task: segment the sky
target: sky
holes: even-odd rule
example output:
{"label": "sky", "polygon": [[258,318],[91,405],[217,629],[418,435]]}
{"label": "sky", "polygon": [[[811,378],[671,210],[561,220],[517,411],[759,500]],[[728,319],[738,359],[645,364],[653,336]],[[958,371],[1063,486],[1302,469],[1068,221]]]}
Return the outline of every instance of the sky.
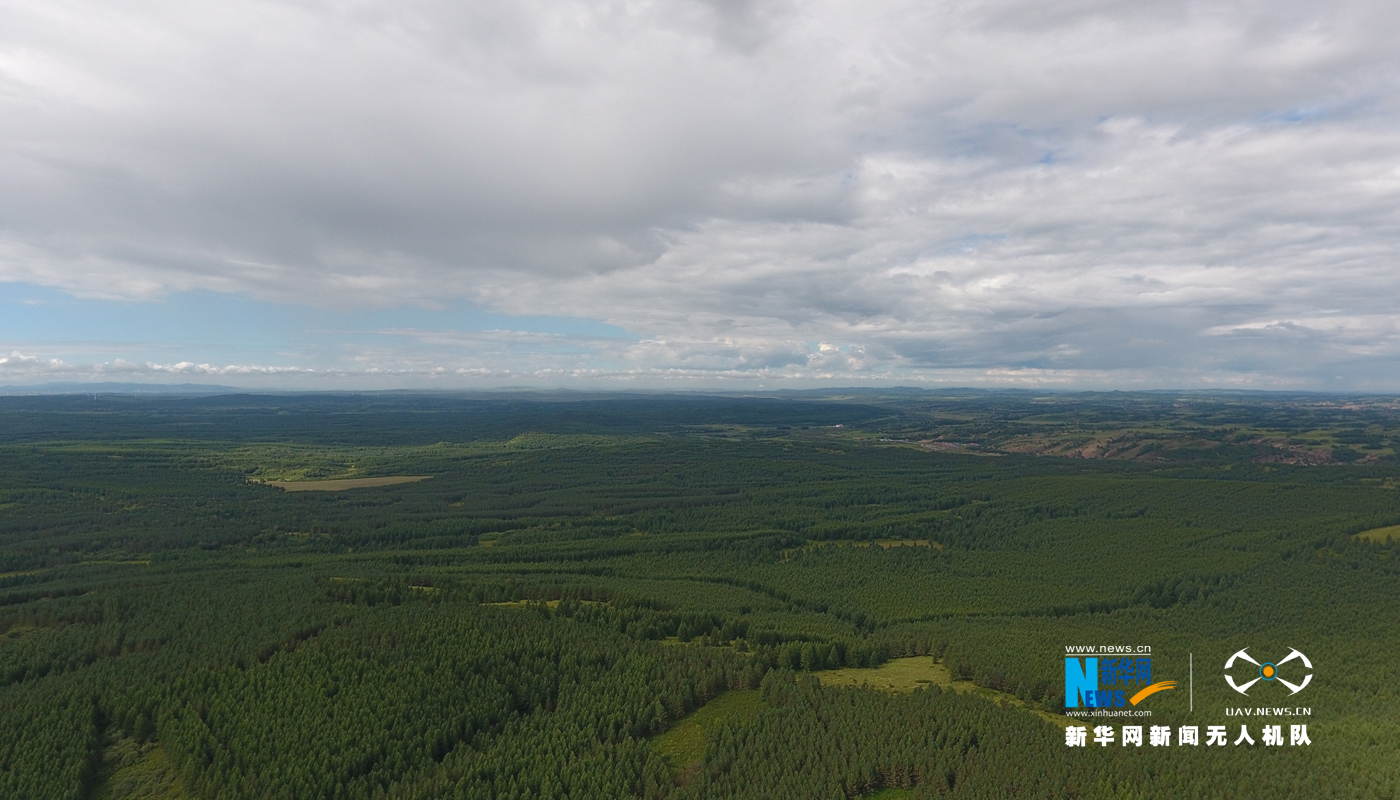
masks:
{"label": "sky", "polygon": [[1400,4],[1384,0],[1185,2],[1170,0],[772,0],[472,0],[228,0],[216,4],[150,0],[0,0],[0,385],[85,381],[185,382],[286,389],[531,387],[743,390],[867,385],[1029,387],[1075,389],[1217,388],[1400,392]]}

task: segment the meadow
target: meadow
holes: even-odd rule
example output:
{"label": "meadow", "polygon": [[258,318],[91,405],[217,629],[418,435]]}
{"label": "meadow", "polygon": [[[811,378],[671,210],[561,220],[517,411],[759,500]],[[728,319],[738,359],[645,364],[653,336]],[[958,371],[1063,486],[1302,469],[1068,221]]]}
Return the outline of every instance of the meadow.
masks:
{"label": "meadow", "polygon": [[[368,395],[0,398],[0,796],[43,798],[427,798],[1318,797],[1393,798],[1400,793],[1400,701],[1392,661],[1399,650],[1400,406],[1393,399],[1308,396],[889,391],[741,396]],[[1309,655],[1316,678],[1290,705],[1306,706],[1311,745],[1296,747],[1066,747],[1065,646],[1151,645],[1154,675],[1192,684],[1150,698],[1151,724],[1241,726],[1228,710],[1256,703],[1233,692],[1221,674],[1232,652]]]}

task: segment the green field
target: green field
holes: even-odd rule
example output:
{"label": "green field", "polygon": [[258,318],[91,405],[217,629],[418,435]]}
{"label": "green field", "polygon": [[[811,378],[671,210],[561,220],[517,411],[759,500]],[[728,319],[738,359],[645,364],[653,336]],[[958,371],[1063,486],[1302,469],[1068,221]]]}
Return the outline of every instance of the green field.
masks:
{"label": "green field", "polygon": [[[1400,527],[1400,406],[1391,398],[1254,395],[935,393],[897,390],[829,396],[235,396],[192,399],[0,398],[0,798],[98,798],[543,798],[1198,797],[1393,798],[1400,794],[1400,697],[1390,679],[1400,595]],[[1307,708],[1280,725],[1307,723],[1311,745],[1066,747],[1065,647],[1150,644],[1152,679],[1182,682],[1145,700],[1143,724],[1250,726],[1257,741],[1265,722],[1230,714],[1240,706]],[[1305,652],[1315,677],[1295,698],[1272,682],[1238,695],[1223,679],[1225,662],[1244,647],[1259,661]],[[361,481],[352,491],[285,491],[267,482]],[[1280,662],[1280,677],[1297,682],[1302,661]]]}

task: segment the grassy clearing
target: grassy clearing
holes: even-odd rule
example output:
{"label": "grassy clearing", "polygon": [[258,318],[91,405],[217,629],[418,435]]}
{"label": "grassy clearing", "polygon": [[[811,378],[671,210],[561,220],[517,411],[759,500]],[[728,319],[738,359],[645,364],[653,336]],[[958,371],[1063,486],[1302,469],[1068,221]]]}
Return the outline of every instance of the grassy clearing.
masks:
{"label": "grassy clearing", "polygon": [[952,688],[954,683],[947,668],[936,662],[929,656],[894,659],[877,668],[848,668],[814,673],[823,686],[856,686],[867,685],[871,688],[895,692],[907,692],[923,686],[936,685],[946,688]]}
{"label": "grassy clearing", "polygon": [[822,540],[810,542],[801,547],[785,549],[782,553],[782,558],[786,560],[798,552],[810,552],[823,547],[843,547],[868,548],[874,546],[878,546],[886,550],[898,547],[922,547],[940,550],[945,549],[941,543],[927,539],[878,539],[873,540]]}
{"label": "grassy clearing", "polygon": [[824,686],[865,686],[882,691],[907,692],[922,687],[934,685],[962,693],[973,694],[1001,705],[1009,704],[1026,710],[1060,727],[1066,727],[1073,722],[1067,717],[1047,713],[1027,706],[1025,702],[1013,695],[979,686],[969,681],[955,681],[946,667],[927,656],[895,659],[877,668],[850,668],[813,673]]}
{"label": "grassy clearing", "polygon": [[884,549],[889,549],[895,547],[932,547],[936,549],[943,549],[942,545],[936,542],[932,542],[927,539],[878,539],[873,543]]}
{"label": "grassy clearing", "polygon": [[9,640],[20,639],[37,634],[48,628],[43,626],[19,625],[15,625],[0,633],[0,643]]}
{"label": "grassy clearing", "polygon": [[706,733],[721,719],[742,720],[754,717],[761,705],[759,690],[732,690],[723,693],[686,717],[678,721],[668,730],[652,739],[652,749],[665,757],[677,772],[699,762],[703,753]]}
{"label": "grassy clearing", "polygon": [[[521,600],[516,601],[506,601],[490,603],[485,603],[482,605],[492,606],[502,608],[525,609],[529,607],[531,603],[537,603],[542,601]],[[556,609],[561,605],[561,600],[555,599],[543,601],[546,606],[551,609]],[[580,600],[578,605],[603,605],[605,601],[585,600]],[[432,588],[430,587],[409,587],[416,590]]]}
{"label": "grassy clearing", "polygon": [[[525,609],[533,602],[539,601],[519,600],[517,601],[506,601],[489,603],[482,604],[502,608]],[[558,608],[561,602],[560,600],[548,600],[544,602],[547,607],[553,609]]]}
{"label": "grassy clearing", "polygon": [[104,749],[105,764],[98,788],[93,795],[94,800],[184,800],[188,797],[173,766],[162,748],[153,742],[141,745],[130,739],[120,739]]}
{"label": "grassy clearing", "polygon": [[1355,538],[1384,544],[1389,539],[1400,539],[1400,525],[1391,526],[1373,529],[1356,534]]}
{"label": "grassy clearing", "polygon": [[280,488],[290,492],[305,491],[339,491],[358,488],[378,487],[427,480],[433,476],[391,476],[387,477],[360,478],[332,480],[297,481],[265,481],[266,484]]}

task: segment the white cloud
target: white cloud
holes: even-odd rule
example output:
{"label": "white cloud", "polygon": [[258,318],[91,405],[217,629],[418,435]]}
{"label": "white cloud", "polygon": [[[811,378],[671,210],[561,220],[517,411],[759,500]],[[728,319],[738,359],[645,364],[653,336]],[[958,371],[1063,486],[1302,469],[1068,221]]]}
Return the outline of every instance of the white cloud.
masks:
{"label": "white cloud", "polygon": [[0,376],[11,377],[17,376],[26,377],[40,375],[60,374],[71,367],[58,359],[47,359],[14,351],[7,356],[0,356]]}
{"label": "white cloud", "polygon": [[140,0],[122,4],[17,2],[0,11],[0,279],[59,287],[81,297],[147,299],[196,288],[341,309],[466,299],[500,312],[598,318],[638,334],[636,341],[571,343],[536,337],[435,341],[418,334],[357,353],[352,368],[409,374],[562,374],[831,376],[830,380],[1058,375],[1082,382],[1253,382],[1370,387],[1396,367],[1394,298],[1400,291],[1400,133],[1396,102],[1400,55],[1390,40],[1400,7],[1373,0],[1329,4],[987,0],[967,3],[703,2],[230,2],[214,8]]}
{"label": "white cloud", "polygon": [[250,365],[219,365],[184,362],[162,364],[153,362],[139,363],[129,362],[119,358],[109,362],[95,363],[70,363],[58,358],[48,358],[12,351],[8,356],[0,356],[0,379],[18,379],[24,382],[34,382],[38,379],[74,378],[79,379],[110,379],[124,377],[164,379],[183,376],[202,378],[312,375],[317,371],[303,368]]}

